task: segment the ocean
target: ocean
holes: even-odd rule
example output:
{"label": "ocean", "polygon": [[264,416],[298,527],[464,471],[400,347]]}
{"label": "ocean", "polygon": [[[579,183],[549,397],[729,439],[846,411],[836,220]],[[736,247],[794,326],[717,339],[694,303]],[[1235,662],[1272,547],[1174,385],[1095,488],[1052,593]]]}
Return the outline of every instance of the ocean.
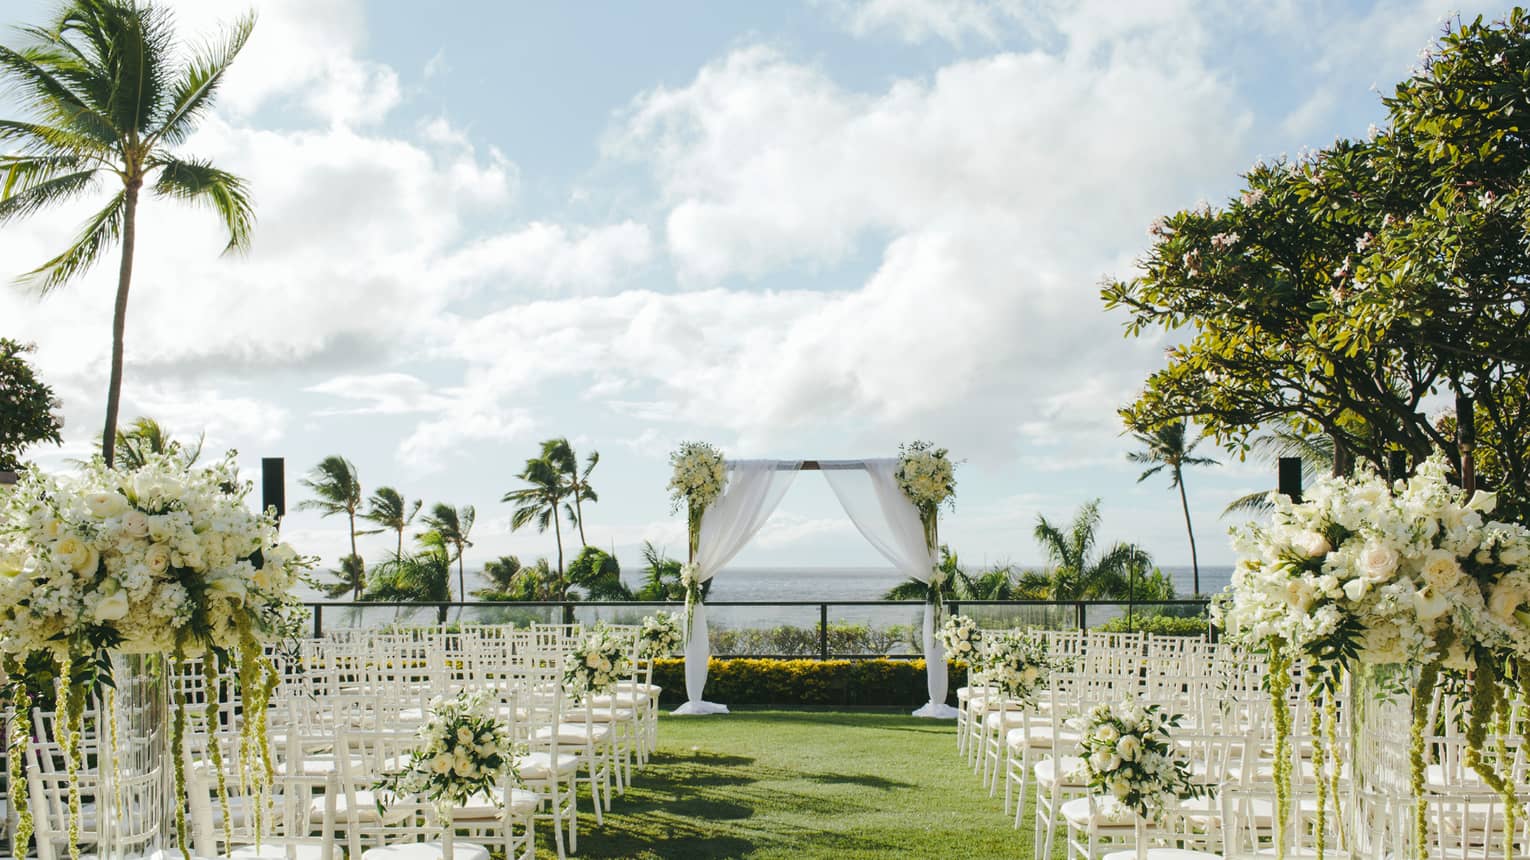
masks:
{"label": "ocean", "polygon": [[[903,579],[891,568],[824,567],[762,568],[726,568],[715,577],[710,596],[713,601],[803,601],[876,600]],[[1230,583],[1232,566],[1203,566],[1200,571],[1202,592],[1211,594],[1221,591]],[[1188,597],[1192,592],[1192,569],[1188,566],[1162,568],[1172,576],[1177,594]],[[624,580],[636,586],[640,576],[624,572]]]}

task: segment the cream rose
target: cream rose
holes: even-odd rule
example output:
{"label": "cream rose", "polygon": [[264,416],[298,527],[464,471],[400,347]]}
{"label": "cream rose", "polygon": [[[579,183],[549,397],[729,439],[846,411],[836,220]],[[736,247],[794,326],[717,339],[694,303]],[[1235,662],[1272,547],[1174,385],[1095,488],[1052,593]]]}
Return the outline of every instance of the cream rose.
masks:
{"label": "cream rose", "polygon": [[163,544],[151,544],[145,551],[143,558],[144,565],[154,574],[162,574],[169,568],[171,560],[171,550]]}
{"label": "cream rose", "polygon": [[1386,544],[1371,540],[1362,550],[1358,560],[1361,575],[1372,582],[1384,581],[1395,571],[1400,561],[1400,555],[1397,550]]}
{"label": "cream rose", "polygon": [[1324,556],[1332,550],[1332,546],[1324,535],[1315,531],[1306,531],[1298,534],[1293,538],[1292,544],[1293,548],[1308,558],[1316,558]]}
{"label": "cream rose", "polygon": [[1315,591],[1312,585],[1304,579],[1299,578],[1289,582],[1286,587],[1286,601],[1290,607],[1301,612],[1306,612],[1310,610],[1315,596]]}
{"label": "cream rose", "polygon": [[1432,550],[1425,557],[1421,572],[1426,583],[1437,592],[1444,592],[1453,587],[1465,573],[1452,553],[1441,550]]}
{"label": "cream rose", "polygon": [[131,537],[140,539],[147,536],[149,532],[149,524],[147,516],[138,510],[130,510],[123,514],[121,522],[123,532]]}
{"label": "cream rose", "polygon": [[1141,751],[1141,741],[1134,735],[1129,734],[1122,737],[1118,742],[1116,748],[1118,753],[1124,761],[1135,761],[1138,755]]}
{"label": "cream rose", "polygon": [[99,555],[95,550],[79,538],[72,536],[64,536],[54,546],[54,551],[59,558],[74,570],[82,573],[91,571],[96,567],[99,560]]}
{"label": "cream rose", "polygon": [[99,519],[105,519],[119,514],[128,509],[128,501],[116,492],[99,492],[85,495],[85,503],[92,516]]}

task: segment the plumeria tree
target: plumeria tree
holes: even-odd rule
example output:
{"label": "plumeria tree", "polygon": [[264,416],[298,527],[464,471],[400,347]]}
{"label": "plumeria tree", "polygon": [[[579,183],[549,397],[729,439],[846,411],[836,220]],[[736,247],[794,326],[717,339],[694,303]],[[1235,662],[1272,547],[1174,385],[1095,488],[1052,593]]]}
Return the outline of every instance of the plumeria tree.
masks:
{"label": "plumeria tree", "polygon": [[64,251],[23,276],[23,282],[44,295],[76,279],[116,247],[121,247],[114,307],[111,360],[102,448],[108,466],[113,462],[122,380],[127,307],[134,263],[140,196],[145,190],[156,197],[199,204],[212,210],[227,233],[226,252],[247,248],[255,218],[245,181],[207,161],[177,152],[209,111],[225,76],[253,30],[254,16],[247,16],[200,50],[183,51],[177,44],[167,8],[126,0],[72,0],[41,26],[21,27],[22,44],[0,47],[0,79],[23,115],[0,123],[0,224],[68,203],[97,191],[104,180],[118,188]]}

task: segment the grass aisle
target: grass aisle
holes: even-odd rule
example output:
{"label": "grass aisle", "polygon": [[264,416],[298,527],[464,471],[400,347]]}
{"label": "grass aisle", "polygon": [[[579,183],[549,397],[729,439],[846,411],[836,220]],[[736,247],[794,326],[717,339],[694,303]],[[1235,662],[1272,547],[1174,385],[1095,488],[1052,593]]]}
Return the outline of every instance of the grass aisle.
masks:
{"label": "grass aisle", "polygon": [[[603,826],[595,827],[586,799],[581,801],[579,858],[631,858],[677,860],[724,858],[995,858],[1031,857],[1029,827],[1015,832],[1001,811],[1001,798],[990,798],[956,756],[953,724],[882,712],[742,710],[722,717],[661,717],[659,751],[625,796],[616,798]],[[538,833],[539,857],[553,857],[550,830]]]}

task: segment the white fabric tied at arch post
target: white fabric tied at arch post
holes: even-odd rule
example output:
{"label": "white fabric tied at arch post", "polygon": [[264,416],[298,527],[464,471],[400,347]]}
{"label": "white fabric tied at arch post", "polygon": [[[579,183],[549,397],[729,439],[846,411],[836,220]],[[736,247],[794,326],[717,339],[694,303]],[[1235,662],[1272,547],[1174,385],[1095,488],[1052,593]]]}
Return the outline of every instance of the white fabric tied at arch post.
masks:
{"label": "white fabric tied at arch post", "polygon": [[[741,460],[728,463],[729,476],[724,492],[703,514],[696,556],[692,563],[696,565],[698,582],[707,582],[753,538],[779,504],[800,469],[801,461]],[[682,715],[729,713],[727,706],[704,701],[702,697],[708,671],[710,648],[705,604],[698,600],[692,609],[685,650],[685,679],[687,702],[673,712]]]}
{"label": "white fabric tied at arch post", "polygon": [[[819,461],[824,475],[848,516],[861,534],[903,574],[928,583],[938,564],[936,552],[927,546],[923,524],[917,509],[904,493],[897,480],[898,459],[872,459],[859,461]],[[946,704],[949,681],[944,649],[936,636],[936,614],[928,605],[923,613],[922,642],[926,657],[928,703],[912,713],[916,716],[953,720],[957,715],[956,709]]]}

